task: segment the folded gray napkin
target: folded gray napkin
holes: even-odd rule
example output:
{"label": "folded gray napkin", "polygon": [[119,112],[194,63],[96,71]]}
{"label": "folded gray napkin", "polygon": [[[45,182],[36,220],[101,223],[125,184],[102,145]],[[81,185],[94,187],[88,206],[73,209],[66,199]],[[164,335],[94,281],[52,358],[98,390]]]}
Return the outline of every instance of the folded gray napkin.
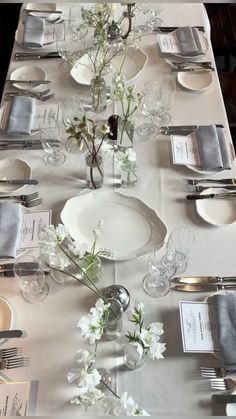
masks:
{"label": "folded gray napkin", "polygon": [[26,135],[26,134],[30,135],[33,127],[36,107],[35,99],[29,97],[23,96],[15,96],[12,100],[10,112],[8,122],[7,133],[10,135]]}
{"label": "folded gray napkin", "polygon": [[201,163],[202,169],[208,171],[215,171],[225,169],[230,169],[232,164],[229,149],[228,142],[224,134],[224,129],[213,125],[207,126],[202,126],[198,128],[196,132],[197,136],[199,154]]}
{"label": "folded gray napkin", "polygon": [[29,48],[39,48],[43,46],[44,42],[45,21],[44,19],[39,17],[27,16],[24,22],[24,28],[23,41],[22,43],[24,47]]}
{"label": "folded gray napkin", "polygon": [[21,226],[22,224],[22,207],[20,203],[13,203],[1,202],[0,205],[0,258],[4,259],[5,258],[15,258],[17,249],[19,244]]}
{"label": "folded gray napkin", "polygon": [[217,323],[218,338],[223,357],[224,359],[225,365],[231,365],[236,364],[236,294],[232,293],[221,295],[219,294],[212,297],[214,302],[216,323]]}
{"label": "folded gray napkin", "polygon": [[192,28],[189,26],[185,26],[187,27],[181,27],[176,29],[176,34],[181,52],[182,55],[196,56],[204,54],[201,44],[198,29],[196,28]]}

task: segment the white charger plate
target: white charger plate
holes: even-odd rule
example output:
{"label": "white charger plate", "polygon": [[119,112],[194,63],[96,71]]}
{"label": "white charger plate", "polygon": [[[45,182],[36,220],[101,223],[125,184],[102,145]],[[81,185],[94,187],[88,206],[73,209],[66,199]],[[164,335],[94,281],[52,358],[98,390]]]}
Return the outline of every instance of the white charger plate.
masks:
{"label": "white charger plate", "polygon": [[[207,199],[202,199],[196,200],[196,208],[197,212],[201,218],[205,220],[206,222],[215,226],[224,226],[232,224],[236,221],[236,199],[224,198],[211,198]],[[215,188],[208,188],[200,194],[203,195],[213,193],[230,192],[223,188],[217,188],[217,192]]]}
{"label": "white charger plate", "polygon": [[[10,159],[4,159],[0,160],[0,179],[31,179],[32,173],[32,171],[30,167],[25,161],[18,159],[12,158],[8,158]],[[18,191],[24,188],[25,186],[26,185],[22,185],[4,184],[0,183],[0,194],[10,193]]]}
{"label": "white charger plate", "polygon": [[[140,49],[128,48],[126,58],[122,67],[121,73],[125,76],[126,81],[132,81],[137,78],[147,62],[148,58]],[[76,63],[70,72],[71,76],[77,83],[88,86],[91,84],[91,80],[93,76],[92,72],[90,70],[91,62],[87,54],[84,54]],[[124,57],[124,53],[123,50],[120,54],[113,58],[112,64],[118,72],[122,64]]]}
{"label": "white charger plate", "polygon": [[86,243],[89,250],[93,242],[93,235],[92,231],[97,228],[97,225],[100,219],[104,219],[104,224],[98,244],[98,250],[108,249],[111,253],[107,258],[113,260],[125,260],[132,259],[150,252],[153,247],[161,248],[167,233],[166,227],[154,210],[147,206],[144,202],[137,198],[121,194],[117,192],[91,192],[69,199],[66,203],[61,213],[61,219],[68,230],[73,239],[77,240],[81,243]]}
{"label": "white charger plate", "polygon": [[178,72],[177,75],[177,80],[179,84],[180,85],[186,89],[192,92],[200,93],[205,91],[210,88],[211,84],[212,84],[213,80],[211,72],[189,72],[185,71],[187,72]]}
{"label": "white charger plate", "polygon": [[[12,329],[13,325],[13,312],[12,308],[10,304],[5,298],[1,297],[0,298],[0,331],[3,330],[8,330]],[[0,344],[4,342],[6,340],[4,339],[0,339]]]}
{"label": "white charger plate", "polygon": [[[37,66],[31,65],[25,65],[20,67],[19,67],[12,72],[10,76],[11,81],[12,80],[33,80],[31,81],[37,80],[46,80],[47,76],[46,72],[41,68]],[[28,83],[25,84],[21,83],[20,84],[14,83],[13,86],[20,90],[34,91],[41,90],[39,89],[43,86],[41,85],[37,85],[39,86],[33,87]]]}

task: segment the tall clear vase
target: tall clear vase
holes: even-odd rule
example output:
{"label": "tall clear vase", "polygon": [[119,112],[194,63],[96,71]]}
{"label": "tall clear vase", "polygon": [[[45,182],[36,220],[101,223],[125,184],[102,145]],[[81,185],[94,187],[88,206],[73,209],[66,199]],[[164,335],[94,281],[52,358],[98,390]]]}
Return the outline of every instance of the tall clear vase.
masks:
{"label": "tall clear vase", "polygon": [[92,111],[95,112],[99,113],[105,111],[106,107],[106,83],[103,77],[94,77],[91,81],[91,85],[92,105]]}
{"label": "tall clear vase", "polygon": [[86,177],[87,183],[89,188],[93,189],[97,189],[102,187],[104,178],[103,165],[103,161],[102,157],[99,153],[95,155],[89,153],[85,155],[86,173]]}
{"label": "tall clear vase", "polygon": [[124,151],[128,148],[132,147],[133,146],[134,126],[134,122],[132,119],[128,119],[120,117],[119,117],[118,121],[117,140],[117,144],[118,148],[122,151]]}

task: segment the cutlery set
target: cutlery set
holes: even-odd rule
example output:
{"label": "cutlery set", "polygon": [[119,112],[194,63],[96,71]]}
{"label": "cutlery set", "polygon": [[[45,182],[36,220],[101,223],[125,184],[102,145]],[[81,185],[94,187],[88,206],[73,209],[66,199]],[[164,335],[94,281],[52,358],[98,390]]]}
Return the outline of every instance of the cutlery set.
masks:
{"label": "cutlery set", "polygon": [[[8,195],[0,196],[0,201],[3,200],[9,201],[13,200],[14,202],[21,203],[24,207],[31,208],[42,204],[43,200],[42,198],[38,198],[38,192],[37,192],[26,195],[18,195],[12,196],[14,195]],[[1,274],[1,265],[0,267],[0,276]]]}
{"label": "cutlery set", "polygon": [[[201,374],[203,378],[210,378],[210,383],[211,389],[216,390],[222,391],[229,390],[233,390],[236,386],[236,381],[229,378],[224,378],[229,374],[236,373],[236,369],[227,369],[223,367],[201,367]],[[236,395],[232,394],[213,394],[211,399],[213,403],[221,404],[232,403],[236,403]]]}
{"label": "cutlery set", "polygon": [[[30,360],[31,359],[20,356],[18,356],[22,354],[22,349],[20,348],[15,347],[11,348],[7,348],[2,350],[0,350],[0,370],[17,368],[25,366],[29,366],[30,362]],[[14,332],[10,334],[12,335],[17,331],[19,336],[15,336],[16,337],[20,337],[22,335],[22,331],[18,331],[10,330],[12,331],[8,331],[0,332],[1,333],[5,334],[8,332]]]}
{"label": "cutlery set", "polygon": [[16,60],[14,61],[34,60],[47,59],[57,58],[61,58],[57,51],[51,51],[53,52],[43,53],[23,53],[25,52],[19,53],[15,53],[14,59]]}
{"label": "cutlery set", "polygon": [[18,149],[35,150],[39,150],[43,148],[42,145],[41,140],[35,140],[31,141],[27,140],[9,140],[11,141],[0,140],[0,150],[7,150],[9,149],[13,150]]}
{"label": "cutlery set", "polygon": [[22,92],[16,91],[6,92],[5,95],[6,98],[11,98],[17,96],[25,96],[34,98],[39,100],[43,102],[52,99],[55,95],[54,93],[48,94],[50,93],[50,89],[46,89],[46,90],[39,92],[29,91],[31,90],[23,91]]}
{"label": "cutlery set", "polygon": [[229,277],[209,276],[196,276],[194,277],[177,277],[171,279],[173,285],[171,289],[176,291],[185,292],[214,292],[220,290],[236,290],[236,276]]}
{"label": "cutlery set", "polygon": [[[13,279],[15,275],[14,270],[14,263],[8,263],[4,264],[1,264],[0,267],[0,277],[3,278],[3,277],[8,278],[13,277]],[[38,263],[34,263],[26,262],[21,264],[24,265],[24,269],[21,274],[30,275],[32,271],[33,273],[39,266],[39,264]],[[48,276],[49,272],[48,270],[44,270],[44,274]],[[0,353],[0,360],[1,358],[1,351]]]}
{"label": "cutlery set", "polygon": [[[167,33],[168,33],[177,29],[178,29],[178,27],[172,26],[160,26],[158,27],[153,29],[154,32]],[[199,31],[204,32],[205,30],[204,26],[193,26],[193,27],[198,29]]]}

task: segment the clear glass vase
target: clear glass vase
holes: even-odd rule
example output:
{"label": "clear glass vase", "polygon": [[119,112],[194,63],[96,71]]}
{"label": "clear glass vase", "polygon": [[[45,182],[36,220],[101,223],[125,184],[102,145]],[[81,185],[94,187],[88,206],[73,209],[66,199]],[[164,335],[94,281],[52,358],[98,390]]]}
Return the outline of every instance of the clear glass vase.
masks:
{"label": "clear glass vase", "polygon": [[102,264],[101,260],[98,256],[92,257],[86,256],[77,261],[77,262],[81,269],[82,267],[83,271],[85,271],[86,275],[81,272],[81,280],[86,283],[90,284],[91,282],[96,283],[100,281],[102,277]]}
{"label": "clear glass vase", "polygon": [[105,111],[106,107],[106,83],[103,77],[94,77],[91,81],[91,88],[92,102],[92,106],[91,111],[99,113]]}
{"label": "clear glass vase", "polygon": [[109,313],[104,330],[104,335],[107,340],[114,340],[118,337],[122,330],[122,323],[123,307],[119,300],[113,299],[115,298],[111,298],[106,301],[110,303],[110,309]]}
{"label": "clear glass vase", "polygon": [[89,188],[93,189],[97,189],[102,187],[104,178],[103,165],[103,161],[102,157],[99,153],[94,155],[90,153],[87,153],[85,157],[86,169],[86,178]]}
{"label": "clear glass vase", "polygon": [[118,147],[121,151],[125,151],[126,149],[131,147],[133,146],[134,126],[134,121],[131,119],[126,119],[121,117],[120,116],[118,120],[117,139],[117,143]]}
{"label": "clear glass vase", "polygon": [[129,167],[123,166],[125,167],[121,167],[121,183],[123,187],[128,188],[132,187],[133,186],[137,183],[138,179],[137,172],[137,167],[136,162],[130,162]]}
{"label": "clear glass vase", "polygon": [[126,344],[124,348],[124,358],[125,364],[128,368],[133,370],[136,369],[140,368],[145,364],[146,360],[146,350],[142,349],[142,353],[141,353],[137,350],[138,346],[134,343],[130,342],[131,343]]}

